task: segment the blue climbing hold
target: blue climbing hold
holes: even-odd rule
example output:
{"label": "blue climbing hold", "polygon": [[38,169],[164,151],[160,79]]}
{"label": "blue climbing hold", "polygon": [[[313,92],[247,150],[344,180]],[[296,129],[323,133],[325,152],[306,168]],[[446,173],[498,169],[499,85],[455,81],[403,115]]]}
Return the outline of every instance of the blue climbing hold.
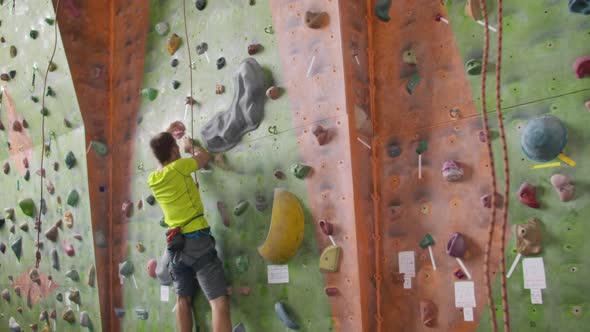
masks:
{"label": "blue climbing hold", "polygon": [[586,15],[590,15],[590,0],[569,0],[569,1],[568,5],[571,12],[578,13]]}
{"label": "blue climbing hold", "polygon": [[547,162],[557,157],[562,152],[567,142],[567,131],[562,122],[556,117],[550,115],[546,115],[530,120],[527,124],[524,129],[521,139],[521,149],[529,159],[541,162]]}

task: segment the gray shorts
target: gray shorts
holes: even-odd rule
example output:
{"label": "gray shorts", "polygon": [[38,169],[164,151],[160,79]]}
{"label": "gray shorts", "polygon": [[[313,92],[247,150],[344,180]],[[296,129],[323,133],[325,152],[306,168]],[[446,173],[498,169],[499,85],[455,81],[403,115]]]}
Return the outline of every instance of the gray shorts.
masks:
{"label": "gray shorts", "polygon": [[201,236],[198,238],[185,238],[185,245],[182,252],[172,254],[172,258],[169,265],[169,269],[171,274],[176,292],[178,296],[195,296],[198,288],[201,288],[206,297],[209,301],[227,295],[227,285],[221,260],[215,254],[203,264],[198,260],[205,255],[211,255],[211,251],[215,249],[215,239],[211,236]]}

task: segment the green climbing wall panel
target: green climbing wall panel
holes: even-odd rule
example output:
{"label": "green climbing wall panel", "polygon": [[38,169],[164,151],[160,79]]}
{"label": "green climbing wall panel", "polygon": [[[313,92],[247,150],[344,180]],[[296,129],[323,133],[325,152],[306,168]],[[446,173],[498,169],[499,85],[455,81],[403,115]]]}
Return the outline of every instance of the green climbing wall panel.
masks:
{"label": "green climbing wall panel", "polygon": [[[233,290],[231,301],[233,323],[242,322],[248,331],[287,331],[274,312],[274,303],[280,300],[285,302],[304,331],[329,331],[332,327],[331,311],[324,291],[325,281],[318,268],[319,251],[315,237],[304,180],[299,180],[289,172],[289,165],[300,161],[296,135],[304,128],[294,128],[287,96],[266,101],[264,118],[258,129],[245,135],[240,144],[225,154],[230,170],[224,170],[210,165],[211,171],[198,172],[198,177],[207,217],[213,229],[229,283]],[[204,11],[198,11],[192,3],[187,2],[187,19],[193,63],[194,98],[199,102],[194,111],[194,137],[200,140],[200,127],[216,113],[225,110],[230,106],[234,91],[232,77],[239,63],[248,56],[247,45],[257,43],[264,47],[263,51],[253,56],[280,87],[284,86],[275,36],[269,32],[272,19],[269,4],[261,1],[252,6],[245,2],[225,2],[209,2]],[[149,149],[149,139],[176,120],[185,122],[187,135],[191,136],[191,117],[184,104],[190,86],[187,48],[184,32],[182,6],[169,2],[151,1],[150,17],[143,87],[158,89],[158,96],[152,101],[144,96],[141,108],[136,144],[132,191],[134,204],[150,195],[150,191],[146,183],[148,174],[158,166]],[[144,204],[142,210],[136,210],[129,223],[129,257],[136,267],[135,275],[139,290],[129,280],[125,280],[125,316],[122,324],[123,330],[151,331],[157,328],[163,331],[175,331],[175,322],[172,311],[176,297],[172,293],[168,302],[160,302],[160,286],[157,280],[149,278],[144,267],[149,259],[160,257],[164,248],[164,230],[158,225],[162,212],[158,205],[152,206]],[[303,205],[306,218],[304,241],[296,256],[289,261],[290,284],[268,285],[266,264],[257,252],[257,247],[264,242],[270,224],[273,194],[276,187],[283,187],[296,195]],[[201,331],[210,331],[210,310],[201,293],[194,308]],[[181,46],[172,57],[168,53],[165,42],[173,32],[182,38]],[[217,207],[218,200],[225,204],[231,219],[230,228],[223,226]],[[232,210],[242,199],[249,202],[249,208],[240,216],[233,216]],[[149,320],[137,320],[133,310],[139,306],[149,310]],[[160,22],[169,23],[170,31],[162,37],[155,30],[155,25]],[[255,208],[257,195],[264,197],[268,206],[262,213]],[[198,55],[195,48],[201,41],[208,44],[208,54]],[[216,67],[216,60],[222,56],[226,59],[227,65],[219,71]],[[275,170],[281,170],[287,175],[285,180],[278,180],[273,175]],[[248,287],[252,290],[249,296],[237,294],[240,287]],[[225,85],[225,94],[215,94],[216,85]],[[141,241],[147,250],[139,253],[134,246]],[[277,134],[271,134],[268,129],[276,125]],[[178,67],[171,67],[172,59],[178,59]],[[173,81],[181,82],[177,90],[173,88]]]}
{"label": "green climbing wall panel", "polygon": [[[0,8],[0,35],[4,41],[0,46],[0,74],[15,70],[17,75],[9,81],[0,81],[5,88],[0,116],[5,128],[0,134],[0,161],[10,163],[10,173],[0,175],[0,208],[15,208],[15,221],[8,221],[0,230],[0,241],[9,247],[4,254],[0,253],[0,288],[10,290],[11,302],[0,300],[0,331],[8,330],[9,317],[14,317],[23,330],[30,330],[29,324],[38,324],[40,330],[44,325],[39,320],[39,314],[44,310],[57,310],[57,331],[80,331],[79,317],[80,311],[87,311],[95,331],[102,331],[97,286],[91,287],[86,284],[88,268],[94,264],[94,255],[87,182],[79,180],[87,178],[85,136],[77,101],[67,62],[60,39],[58,39],[54,71],[49,74],[48,84],[56,94],[45,98],[49,114],[46,118],[46,141],[50,146],[50,152],[46,154],[45,165],[46,180],[51,182],[56,191],[51,195],[44,183],[44,194],[47,211],[43,218],[43,232],[63,218],[67,211],[72,212],[74,221],[71,228],[64,223],[58,230],[57,242],[52,242],[41,233],[43,243],[42,258],[39,270],[42,288],[49,289],[40,294],[38,285],[32,283],[28,276],[29,269],[34,268],[36,232],[33,218],[25,216],[17,205],[21,199],[32,198],[39,214],[40,177],[35,173],[39,170],[42,143],[41,132],[41,100],[44,75],[51,53],[54,37],[54,26],[44,22],[46,18],[53,19],[53,8],[50,1],[34,0],[26,2],[16,1],[13,12],[12,1],[4,1]],[[23,252],[19,262],[8,245],[18,237],[23,237]],[[80,291],[81,305],[69,303],[66,293],[72,286]],[[71,190],[76,190],[80,195],[77,207],[66,206],[66,197]],[[74,312],[76,322],[72,324],[65,322],[60,315],[69,306]],[[71,151],[77,158],[77,165],[70,170],[64,164],[66,154]],[[27,124],[21,133],[12,132],[12,122],[16,119],[21,123],[24,118]],[[53,269],[49,253],[55,248],[58,254],[60,270]],[[68,270],[78,270],[80,281],[74,281],[65,277]],[[29,165],[30,181],[24,179],[25,170],[22,158],[26,156]],[[72,257],[68,256],[63,247],[64,242],[73,246],[75,253]],[[31,287],[32,306],[27,306],[27,294]],[[38,32],[36,40],[31,38],[29,32],[34,29]],[[33,69],[35,65],[40,69],[36,72],[33,86]],[[16,295],[16,286],[21,287],[21,297]],[[18,226],[28,223],[28,232]],[[64,118],[71,124],[70,128],[64,126]],[[9,231],[12,225],[16,225],[14,234]],[[16,48],[16,56],[12,57],[11,51]],[[53,282],[49,284],[48,275],[52,276]],[[11,141],[12,152],[6,146]],[[61,302],[57,300],[58,293],[63,298]],[[59,163],[58,171],[54,167],[54,163]],[[18,314],[19,307],[24,311]]]}
{"label": "green climbing wall panel", "polygon": [[[587,145],[590,136],[587,129],[590,124],[590,114],[583,104],[590,99],[590,79],[576,79],[571,64],[579,57],[590,54],[590,21],[587,17],[569,12],[566,1],[543,0],[527,2],[504,1],[504,34],[502,76],[502,96],[509,151],[511,174],[510,225],[522,223],[534,216],[542,222],[544,230],[544,248],[539,256],[544,258],[548,289],[543,290],[543,305],[531,305],[529,290],[523,289],[522,264],[517,267],[508,284],[512,329],[519,331],[581,331],[586,329],[589,322],[587,294],[590,290],[584,280],[590,277],[587,253],[590,247],[585,238],[590,229],[584,218],[590,211],[590,198],[585,180],[590,173],[590,154]],[[560,118],[568,129],[569,142],[563,152],[578,163],[574,168],[562,163],[561,167],[536,170],[528,168],[536,163],[526,158],[520,149],[520,135],[528,119],[548,113]],[[464,62],[481,57],[483,50],[483,27],[464,14],[465,1],[447,1],[447,10]],[[574,199],[562,203],[549,180],[556,173],[567,174],[576,186]],[[529,208],[517,201],[518,186],[526,181],[536,186],[541,206],[539,210]],[[494,109],[495,74],[492,70],[488,75],[488,108],[495,119]],[[507,244],[506,261],[509,266],[516,256],[515,241],[513,235]],[[480,103],[479,94],[480,76],[468,76],[476,102]],[[497,160],[501,160],[497,122],[493,121],[494,152]],[[478,326],[481,331],[491,330],[488,310]],[[495,62],[496,32],[490,32],[492,40],[490,57],[493,67]],[[490,0],[490,25],[497,27],[496,8]],[[501,320],[498,278],[494,289],[498,315]],[[498,164],[498,174],[502,174],[503,168]]]}

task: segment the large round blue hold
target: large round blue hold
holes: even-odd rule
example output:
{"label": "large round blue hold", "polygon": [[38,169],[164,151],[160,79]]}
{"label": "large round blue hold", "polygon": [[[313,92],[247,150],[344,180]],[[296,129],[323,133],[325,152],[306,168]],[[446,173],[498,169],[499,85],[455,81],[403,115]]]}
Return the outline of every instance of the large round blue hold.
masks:
{"label": "large round blue hold", "polygon": [[541,162],[547,162],[557,157],[563,150],[567,142],[567,131],[562,122],[556,117],[550,115],[546,115],[530,120],[527,124],[524,129],[521,139],[521,147],[526,156],[533,160]]}

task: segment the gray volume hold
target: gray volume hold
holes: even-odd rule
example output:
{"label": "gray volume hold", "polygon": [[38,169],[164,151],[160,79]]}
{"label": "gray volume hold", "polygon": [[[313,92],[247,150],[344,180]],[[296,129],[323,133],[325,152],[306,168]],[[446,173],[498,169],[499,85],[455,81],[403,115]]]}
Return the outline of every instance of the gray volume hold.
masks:
{"label": "gray volume hold", "polygon": [[239,66],[234,75],[234,95],[232,103],[230,107],[227,111],[217,113],[201,130],[201,134],[203,141],[210,152],[216,153],[228,151],[239,143],[243,135],[250,131],[257,129],[264,116],[265,90],[266,87],[265,76],[262,68],[256,60],[252,58],[246,58]]}

